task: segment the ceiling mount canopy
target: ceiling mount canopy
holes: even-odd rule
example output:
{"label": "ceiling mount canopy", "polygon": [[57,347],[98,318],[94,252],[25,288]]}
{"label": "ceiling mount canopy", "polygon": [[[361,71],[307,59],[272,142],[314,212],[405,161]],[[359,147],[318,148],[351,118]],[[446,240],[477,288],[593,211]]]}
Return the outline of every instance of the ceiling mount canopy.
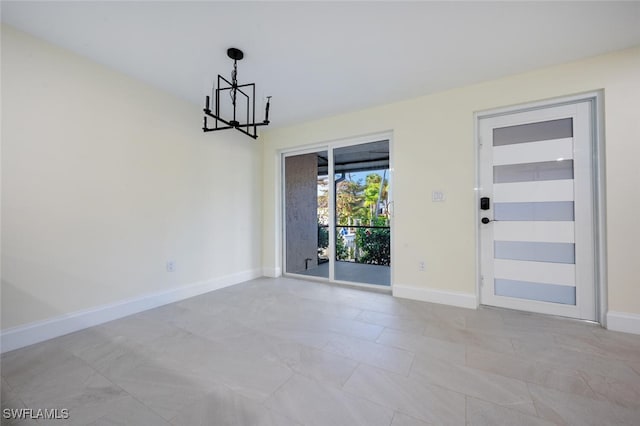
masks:
{"label": "ceiling mount canopy", "polygon": [[[234,61],[233,68],[230,81],[218,74],[217,83],[212,90],[212,98],[207,94],[205,101],[203,131],[208,132],[234,128],[248,136],[257,139],[257,127],[266,126],[270,123],[269,118],[269,112],[271,95],[266,97],[264,120],[256,123],[255,114],[255,83],[237,84],[237,61],[244,59],[244,52],[237,48],[232,47],[227,50],[227,56]],[[208,117],[215,119],[215,127],[208,128]],[[210,106],[213,100],[213,112]],[[241,117],[244,121],[240,121]]]}

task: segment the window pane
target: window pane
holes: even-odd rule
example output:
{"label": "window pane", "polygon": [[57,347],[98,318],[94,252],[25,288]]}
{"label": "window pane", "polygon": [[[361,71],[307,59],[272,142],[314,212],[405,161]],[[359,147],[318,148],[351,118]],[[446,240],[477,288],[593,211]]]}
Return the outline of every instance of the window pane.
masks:
{"label": "window pane", "polygon": [[494,216],[495,220],[510,221],[574,221],[574,202],[570,201],[560,201],[558,202],[529,202],[497,203],[494,204]]}
{"label": "window pane", "polygon": [[576,305],[576,300],[575,287],[569,286],[539,283],[501,279],[495,279],[495,294],[499,296],[514,297],[524,299],[534,300],[572,305]]}
{"label": "window pane", "polygon": [[544,262],[575,264],[575,245],[571,243],[528,242],[524,241],[494,241],[494,257],[498,259],[505,259]]}
{"label": "window pane", "polygon": [[566,138],[573,136],[573,128],[572,117],[563,119],[553,120],[499,128],[493,129],[493,146],[497,146],[522,143],[548,140]]}
{"label": "window pane", "polygon": [[561,180],[566,179],[573,179],[573,160],[565,160],[561,161],[554,161],[494,166],[493,171],[493,179],[494,183],[507,183],[531,181]]}

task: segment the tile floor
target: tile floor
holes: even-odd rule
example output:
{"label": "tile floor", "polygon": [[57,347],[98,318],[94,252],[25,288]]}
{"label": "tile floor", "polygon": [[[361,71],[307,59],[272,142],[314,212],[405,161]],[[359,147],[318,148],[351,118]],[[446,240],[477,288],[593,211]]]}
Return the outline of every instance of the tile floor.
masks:
{"label": "tile floor", "polygon": [[[610,332],[589,324],[497,309],[470,310],[394,298],[389,295],[299,280],[265,278],[244,283],[2,355],[2,408],[67,408],[71,418],[49,424],[108,425],[394,425],[640,425],[640,336]],[[5,422],[1,424],[26,424],[30,422]]]}
{"label": "tile floor", "polygon": [[[358,263],[342,261],[337,261],[335,264],[335,280],[384,286],[389,287],[391,282],[390,273],[391,269],[390,266],[379,265]],[[295,272],[300,275],[329,278],[329,262],[321,264],[314,268]]]}

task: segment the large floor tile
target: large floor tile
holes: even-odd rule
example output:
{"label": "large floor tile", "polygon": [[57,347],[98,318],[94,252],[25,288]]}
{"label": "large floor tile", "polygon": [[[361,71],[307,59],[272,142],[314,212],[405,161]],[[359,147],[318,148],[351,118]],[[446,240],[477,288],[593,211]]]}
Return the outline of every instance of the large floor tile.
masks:
{"label": "large floor tile", "polygon": [[268,360],[279,362],[299,374],[340,387],[350,376],[358,365],[358,361],[334,354],[330,352],[303,345],[297,342],[257,332],[226,339],[224,343],[226,348],[234,352],[261,354],[262,357]]}
{"label": "large floor tile", "polygon": [[307,346],[314,347],[320,349],[324,348],[335,333],[321,328],[314,325],[308,327],[293,320],[283,319],[281,320],[265,321],[259,324],[255,324],[251,325],[256,331],[283,339],[291,340]]}
{"label": "large floor tile", "polygon": [[482,331],[465,329],[440,323],[434,323],[428,322],[424,331],[425,336],[460,344],[482,348],[496,352],[513,353],[514,351],[511,341],[508,337],[494,335]]}
{"label": "large floor tile", "polygon": [[179,413],[181,409],[205,395],[212,385],[205,385],[195,377],[179,370],[171,370],[162,365],[154,364],[136,366],[121,376],[111,380],[147,407],[167,421],[171,420]]}
{"label": "large floor tile", "polygon": [[412,316],[402,315],[393,315],[391,314],[364,310],[355,318],[356,320],[379,325],[394,330],[421,335],[425,328],[425,320],[416,318]]}
{"label": "large floor tile", "polygon": [[5,417],[5,410],[9,410],[10,414],[13,410],[18,410],[22,409],[27,408],[25,404],[22,401],[6,382],[2,379],[1,383],[0,392],[0,404],[2,412],[0,415],[2,415],[2,419],[0,423],[4,425],[12,425],[19,424],[20,420],[16,418],[12,418],[11,414],[7,417]]}
{"label": "large floor tile", "polygon": [[230,425],[243,426],[247,425],[264,426],[293,426],[301,424],[271,409],[259,402],[242,396],[223,386],[217,386],[200,398],[182,408],[170,422],[176,426],[219,425]]}
{"label": "large floor tile", "polygon": [[534,359],[526,358],[514,355],[487,351],[476,348],[467,348],[466,366],[495,374],[541,385],[547,387],[592,398],[599,399],[590,386],[584,375],[578,370],[565,366],[541,362]]}
{"label": "large floor tile", "polygon": [[541,362],[575,369],[584,373],[600,375],[621,380],[626,380],[637,375],[627,362],[602,356],[582,352],[546,339],[512,339],[513,345],[516,352],[516,356]]}
{"label": "large floor tile", "polygon": [[631,426],[640,424],[640,409],[630,409],[616,405],[606,401],[594,401],[593,399],[566,393],[535,385],[529,384],[529,388],[539,416],[554,423],[559,424],[592,426],[611,425],[627,425]]}
{"label": "large floor tile", "polygon": [[334,387],[323,385],[313,380],[299,375],[295,375],[267,400],[266,404],[275,411],[295,420],[304,425],[340,425],[387,426],[391,423],[393,411],[362,398],[354,396]]}
{"label": "large floor tile", "polygon": [[630,408],[640,409],[640,377],[630,376],[625,380],[608,377],[601,375],[587,372],[583,374],[590,388],[600,397],[618,405]]}
{"label": "large floor tile", "polygon": [[454,425],[464,423],[465,415],[465,400],[463,395],[432,384],[417,377],[408,378],[400,375],[372,367],[361,365],[355,372],[344,386],[344,390],[350,394],[363,397],[393,410],[401,412],[429,423],[438,424],[449,424]]}
{"label": "large floor tile", "polygon": [[[581,322],[482,306],[475,310],[395,298],[382,293],[289,278],[259,279],[236,285],[1,355],[2,408],[69,407],[72,424],[109,425],[223,424],[294,425],[397,425],[474,424],[501,425],[591,424],[640,425],[640,336],[612,332]],[[6,422],[1,424],[49,424],[44,422]]]}
{"label": "large floor tile", "polygon": [[434,357],[428,357],[424,355],[417,355],[412,367],[410,377],[417,379],[422,379],[428,382],[466,395],[475,397],[521,411],[527,414],[536,414],[535,409],[525,382],[490,373],[473,368],[451,363]]}
{"label": "large floor tile", "polygon": [[445,359],[449,361],[461,364],[465,363],[465,357],[466,349],[465,345],[444,340],[387,329],[381,335],[377,340],[377,343],[406,350],[418,354],[423,354]]}
{"label": "large floor tile", "polygon": [[86,366],[75,369],[55,378],[51,377],[47,381],[40,382],[37,388],[18,392],[20,398],[28,408],[66,408],[69,412],[69,419],[64,422],[70,425],[85,425],[115,410],[119,402],[129,396],[124,390],[94,370]]}
{"label": "large floor tile", "polygon": [[528,415],[516,410],[511,409],[485,401],[467,396],[466,424],[470,426],[551,426],[555,424],[533,415]]}
{"label": "large floor tile", "polygon": [[285,306],[292,309],[297,313],[305,314],[313,316],[316,314],[326,315],[330,315],[350,320],[358,317],[362,311],[361,309],[345,304],[329,301],[308,299],[308,298],[296,296],[288,293],[285,293],[277,296],[277,303],[279,307]]}
{"label": "large floor tile", "polygon": [[391,426],[429,426],[429,424],[423,421],[399,412],[395,412],[392,422]]}
{"label": "large floor tile", "polygon": [[327,344],[323,349],[330,352],[377,367],[403,375],[407,375],[411,366],[415,354],[408,351],[377,343],[351,337],[336,334],[330,337]]}
{"label": "large floor tile", "polygon": [[41,343],[6,353],[2,355],[2,377],[7,384],[17,391],[22,389],[27,392],[31,389],[35,389],[42,383],[71,371],[78,367],[82,367],[84,363],[69,352],[63,349],[54,340]]}
{"label": "large floor tile", "polygon": [[161,365],[179,366],[182,375],[190,378],[202,387],[206,389],[209,385],[221,383],[246,396],[257,399],[264,399],[287,380],[293,373],[292,369],[278,359],[270,358],[261,352],[257,352],[237,350],[222,342],[217,342],[185,332],[157,340],[159,347],[155,349],[161,354],[157,357]]}
{"label": "large floor tile", "polygon": [[129,396],[118,401],[112,406],[108,413],[91,423],[88,423],[89,426],[127,426],[131,425],[140,426],[170,426],[170,423],[146,406],[134,398]]}

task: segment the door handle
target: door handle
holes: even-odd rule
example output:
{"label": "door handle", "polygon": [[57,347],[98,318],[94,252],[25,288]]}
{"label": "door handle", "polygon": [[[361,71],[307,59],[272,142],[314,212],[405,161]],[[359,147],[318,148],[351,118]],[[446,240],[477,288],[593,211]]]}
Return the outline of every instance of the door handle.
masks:
{"label": "door handle", "polygon": [[483,224],[487,224],[491,222],[495,222],[499,220],[492,220],[486,217],[483,217],[481,220],[481,221]]}

